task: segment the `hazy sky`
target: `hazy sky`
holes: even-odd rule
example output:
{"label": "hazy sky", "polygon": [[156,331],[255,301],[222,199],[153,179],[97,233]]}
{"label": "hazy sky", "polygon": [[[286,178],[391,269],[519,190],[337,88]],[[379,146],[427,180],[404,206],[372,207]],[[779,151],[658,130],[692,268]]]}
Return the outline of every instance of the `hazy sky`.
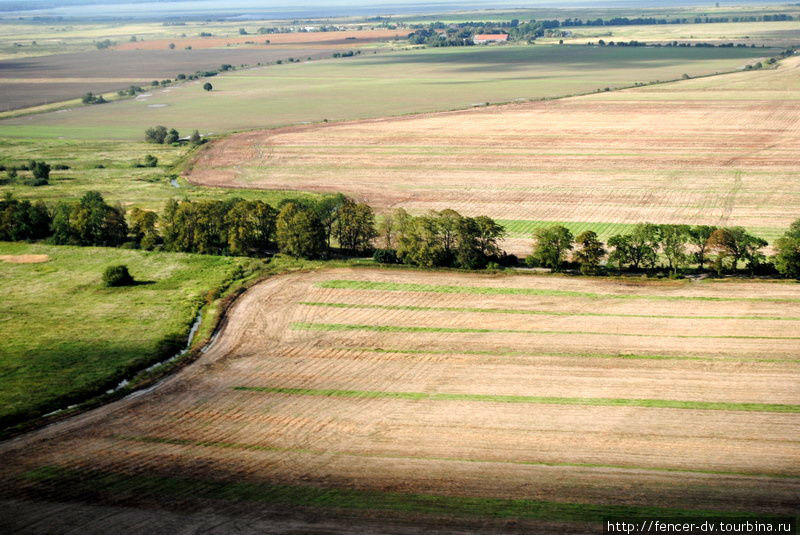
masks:
{"label": "hazy sky", "polygon": [[[76,17],[123,17],[146,18],[188,16],[213,16],[222,17],[239,15],[245,18],[261,16],[272,17],[301,17],[382,14],[418,12],[440,12],[464,9],[490,9],[520,7],[663,7],[684,5],[697,6],[713,6],[716,0],[500,0],[336,0],[203,0],[144,2],[140,0],[112,0],[105,3],[101,0],[0,0],[0,8],[22,9],[29,15]],[[722,5],[764,3],[775,2],[775,0],[757,0],[723,1]],[[98,4],[87,8],[87,3]]]}

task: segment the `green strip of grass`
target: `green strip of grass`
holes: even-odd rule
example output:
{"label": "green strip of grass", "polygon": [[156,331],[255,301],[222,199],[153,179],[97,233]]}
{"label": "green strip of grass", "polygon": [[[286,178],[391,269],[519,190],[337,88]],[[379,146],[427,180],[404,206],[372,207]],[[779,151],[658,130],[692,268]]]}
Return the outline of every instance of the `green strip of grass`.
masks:
{"label": "green strip of grass", "polygon": [[742,301],[749,302],[754,301],[777,302],[800,302],[800,298],[729,297],[695,296],[646,295],[640,294],[603,294],[597,293],[547,289],[496,287],[481,287],[408,283],[344,280],[331,280],[318,283],[316,287],[330,289],[345,289],[437,293],[453,293],[495,295],[530,295],[568,297],[576,297],[598,299],[672,300],[679,301]]}
{"label": "green strip of grass", "polygon": [[346,303],[318,302],[299,302],[300,305],[319,307],[350,309],[364,309],[447,312],[533,315],[556,316],[619,317],[638,318],[709,320],[754,320],[777,321],[800,321],[800,317],[750,316],[708,316],[674,315],[619,314],[613,314],[582,312],[569,312],[538,310],[467,307],[436,307],[401,305],[356,304]]}
{"label": "green strip of grass", "polygon": [[739,357],[728,357],[722,356],[714,357],[675,355],[642,354],[624,353],[578,353],[556,352],[540,352],[532,353],[509,350],[424,350],[363,347],[337,347],[333,349],[344,351],[357,351],[392,354],[429,355],[461,355],[516,357],[578,358],[649,360],[674,360],[707,361],[762,362],[800,363],[800,359],[770,359]]}
{"label": "green strip of grass", "polygon": [[395,392],[325,389],[310,389],[275,387],[261,387],[235,386],[233,390],[256,392],[311,396],[352,398],[373,399],[397,399],[427,401],[460,401],[483,402],[541,404],[607,406],[625,406],[703,410],[718,410],[760,412],[795,413],[800,412],[800,405],[788,404],[777,404],[693,401],[648,399],[555,397],[449,393]]}
{"label": "green strip of grass", "polygon": [[218,441],[205,441],[149,436],[116,436],[117,439],[136,442],[201,447],[255,451],[303,453],[317,455],[326,455],[356,457],[390,459],[416,460],[444,462],[506,464],[530,466],[563,467],[613,469],[640,471],[695,473],[718,475],[723,475],[787,479],[796,477],[782,474],[742,472],[678,468],[674,467],[654,467],[588,463],[533,461],[507,460],[493,460],[434,456],[421,456],[325,450],[317,450],[306,448],[287,448],[241,443]]}
{"label": "green strip of grass", "polygon": [[214,499],[238,502],[245,501],[297,506],[362,510],[395,511],[404,513],[497,518],[522,518],[569,522],[601,522],[608,517],[623,517],[629,519],[640,519],[654,517],[687,518],[705,517],[712,518],[741,518],[754,515],[740,512],[697,510],[657,507],[570,503],[536,500],[418,494],[261,483],[180,478],[154,475],[128,475],[105,471],[72,469],[53,466],[44,466],[25,473],[23,477],[30,482],[37,482],[51,489],[58,489],[59,496],[76,497],[101,494],[111,496],[134,492],[138,498],[189,497],[200,500]]}
{"label": "green strip of grass", "polygon": [[584,331],[537,330],[497,329],[460,327],[431,327],[353,324],[293,322],[290,327],[297,330],[334,331],[365,331],[415,333],[495,333],[518,334],[559,335],[581,335],[604,336],[667,338],[696,339],[744,339],[767,340],[800,340],[800,337],[781,337],[741,335],[722,335],[718,336],[704,335],[679,335],[673,334],[667,335],[632,333],[619,333]]}

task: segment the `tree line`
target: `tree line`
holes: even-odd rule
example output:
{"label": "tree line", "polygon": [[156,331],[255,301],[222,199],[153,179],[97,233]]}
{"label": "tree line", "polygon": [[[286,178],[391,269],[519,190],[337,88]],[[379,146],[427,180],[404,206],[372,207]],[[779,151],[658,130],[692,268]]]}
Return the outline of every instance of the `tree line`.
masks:
{"label": "tree line", "polygon": [[[741,227],[722,227],[703,225],[660,225],[648,223],[636,224],[629,233],[612,235],[605,245],[594,231],[585,231],[575,236],[564,226],[556,225],[536,230],[533,236],[535,242],[531,255],[526,258],[526,265],[545,267],[557,272],[568,266],[567,258],[571,253],[571,263],[585,274],[600,274],[613,270],[654,271],[663,270],[674,276],[691,265],[696,265],[701,271],[708,268],[720,275],[737,270],[742,262],[751,275],[776,269],[784,275],[797,276],[790,266],[800,262],[791,258],[800,257],[798,246],[800,242],[800,220],[797,220],[786,235],[776,243],[777,253],[771,264],[762,250],[768,245],[766,240],[751,234]],[[794,240],[789,237],[793,231],[796,236]]]}
{"label": "tree line", "polygon": [[[107,203],[99,192],[89,191],[77,202],[60,202],[49,208],[43,201],[17,200],[8,192],[0,202],[0,241],[46,240],[57,245],[112,246],[205,254],[264,257],[279,252],[295,257],[322,259],[334,256],[363,256],[371,254],[377,262],[388,264],[399,263],[423,267],[453,267],[463,269],[479,269],[518,265],[518,259],[502,250],[499,243],[507,234],[505,228],[488,216],[466,217],[451,209],[413,216],[401,208],[383,216],[378,223],[371,207],[341,194],[326,196],[317,200],[288,198],[274,207],[262,201],[238,198],[211,201],[169,200],[161,213]],[[720,274],[736,272],[742,266],[751,274],[776,272],[800,280],[800,218],[774,243],[775,255],[768,259],[763,250],[769,243],[739,227],[635,224],[629,232],[613,235],[604,244],[591,229],[575,235],[561,224],[538,229],[533,233],[534,247],[524,263],[532,267],[545,267],[555,271],[578,269],[589,276],[625,271],[679,274],[693,266]]]}

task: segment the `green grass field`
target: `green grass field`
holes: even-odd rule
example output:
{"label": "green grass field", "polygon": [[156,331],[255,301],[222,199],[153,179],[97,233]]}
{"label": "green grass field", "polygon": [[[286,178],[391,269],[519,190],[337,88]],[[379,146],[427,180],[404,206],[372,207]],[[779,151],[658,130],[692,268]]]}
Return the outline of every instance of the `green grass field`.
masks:
{"label": "green grass field", "polygon": [[[0,421],[16,415],[36,416],[82,399],[90,392],[99,393],[133,369],[138,369],[158,356],[162,341],[172,337],[184,340],[206,293],[231,281],[239,270],[261,262],[249,259],[169,253],[156,253],[108,248],[59,247],[31,244],[0,242],[0,255],[47,254],[51,259],[44,263],[17,264],[0,261],[0,290],[3,312],[0,322],[3,340],[0,352]],[[122,288],[106,288],[101,285],[101,275],[106,266],[125,263],[139,285]]]}
{"label": "green grass field", "polygon": [[661,48],[599,48],[580,46],[523,46],[450,48],[408,50],[353,58],[271,66],[226,74],[213,78],[214,92],[204,92],[199,81],[156,91],[147,100],[131,100],[0,121],[0,136],[59,137],[74,139],[141,139],[143,129],[160,123],[187,132],[197,128],[203,133],[220,133],[309,122],[334,121],[452,109],[523,99],[551,98],[637,83],[676,79],[685,73],[696,76],[739,69],[759,57],[774,55],[774,49]]}
{"label": "green grass field", "polygon": [[[133,142],[101,140],[0,138],[0,163],[10,166],[25,164],[29,159],[44,160],[52,165],[61,164],[69,166],[69,170],[51,170],[50,185],[38,187],[27,186],[18,181],[8,181],[5,173],[0,173],[0,193],[9,192],[19,199],[43,200],[49,204],[64,200],[77,200],[88,190],[100,191],[108,202],[121,202],[126,207],[136,206],[145,209],[160,210],[168,199],[210,200],[236,197],[262,200],[276,206],[284,198],[309,198],[317,195],[305,192],[234,189],[197,187],[177,178],[177,188],[171,183],[173,166],[182,162],[190,152],[189,148]],[[155,168],[136,168],[134,164],[142,161],[147,154],[157,157],[159,166]]]}

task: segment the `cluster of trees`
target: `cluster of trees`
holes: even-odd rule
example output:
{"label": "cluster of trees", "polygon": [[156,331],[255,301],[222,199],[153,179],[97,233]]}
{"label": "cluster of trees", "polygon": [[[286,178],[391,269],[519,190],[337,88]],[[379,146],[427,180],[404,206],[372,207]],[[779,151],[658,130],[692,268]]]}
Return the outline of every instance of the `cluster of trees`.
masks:
{"label": "cluster of trees", "polygon": [[[25,185],[32,186],[41,186],[49,184],[50,172],[52,168],[59,169],[70,169],[65,165],[60,165],[52,166],[43,161],[30,160],[27,164],[17,165],[4,165],[0,166],[0,170],[6,171],[6,179],[2,183],[10,181],[19,180]],[[29,175],[20,178],[19,171],[30,171]]]}
{"label": "cluster of trees", "polygon": [[44,239],[50,235],[50,217],[47,207],[42,201],[38,201],[34,204],[27,200],[21,201],[15,199],[8,191],[0,202],[0,240],[7,241],[22,241]]}
{"label": "cluster of trees", "polygon": [[526,260],[527,265],[549,267],[555,272],[563,268],[568,253],[572,252],[572,261],[579,265],[583,274],[597,274],[607,267],[615,266],[619,272],[628,267],[634,271],[664,269],[674,275],[690,264],[697,264],[702,271],[708,265],[719,274],[736,271],[743,261],[752,275],[768,262],[761,249],[769,245],[766,241],[750,234],[742,227],[729,228],[701,225],[696,226],[680,225],[661,225],[642,223],[634,226],[630,233],[611,236],[606,244],[602,243],[594,231],[585,231],[574,238],[569,229],[557,225],[537,230],[534,235],[535,245],[532,253]]}
{"label": "cluster of trees", "polygon": [[412,216],[402,209],[398,209],[393,213],[385,216],[378,228],[379,244],[384,247],[375,251],[374,257],[377,261],[385,263],[402,263],[424,267],[433,267],[440,266],[467,269],[484,269],[491,263],[508,265],[516,263],[516,258],[508,256],[500,249],[498,243],[506,234],[505,229],[487,216],[465,217],[453,210],[448,209],[421,216]]}
{"label": "cluster of trees", "polygon": [[135,96],[140,93],[144,93],[144,89],[140,86],[132,85],[127,89],[119,90],[116,94],[121,97],[128,96]]}
{"label": "cluster of trees", "polygon": [[96,104],[102,104],[107,102],[105,98],[101,95],[96,95],[91,92],[87,92],[81,99],[83,104],[91,105]]}
{"label": "cluster of trees", "polygon": [[[712,17],[678,18],[672,19],[648,17],[629,18],[625,17],[617,17],[609,19],[598,18],[593,20],[586,20],[569,18],[565,20],[531,20],[526,22],[516,19],[501,22],[471,21],[446,24],[438,21],[428,24],[416,24],[408,26],[415,31],[407,35],[411,44],[422,44],[433,47],[452,46],[469,46],[473,44],[473,35],[481,34],[508,33],[510,41],[533,41],[540,36],[563,34],[554,30],[561,28],[567,28],[589,26],[609,26],[708,23],[766,21],[782,21],[793,20],[792,15],[782,14],[775,15],[731,17]],[[644,46],[627,43],[617,43],[618,46]]]}
{"label": "cluster of trees", "polygon": [[[145,141],[156,144],[172,144],[179,143],[181,140],[180,133],[174,128],[169,129],[162,125],[157,125],[159,126],[149,128],[145,130]],[[203,143],[203,139],[198,130],[194,130],[188,140],[192,144],[197,145]]]}
{"label": "cluster of trees", "polygon": [[124,209],[120,206],[112,206],[106,203],[99,192],[89,191],[77,202],[59,202],[53,209],[50,215],[51,219],[50,227],[52,243],[60,245],[103,246],[119,246],[127,241],[128,229]]}

